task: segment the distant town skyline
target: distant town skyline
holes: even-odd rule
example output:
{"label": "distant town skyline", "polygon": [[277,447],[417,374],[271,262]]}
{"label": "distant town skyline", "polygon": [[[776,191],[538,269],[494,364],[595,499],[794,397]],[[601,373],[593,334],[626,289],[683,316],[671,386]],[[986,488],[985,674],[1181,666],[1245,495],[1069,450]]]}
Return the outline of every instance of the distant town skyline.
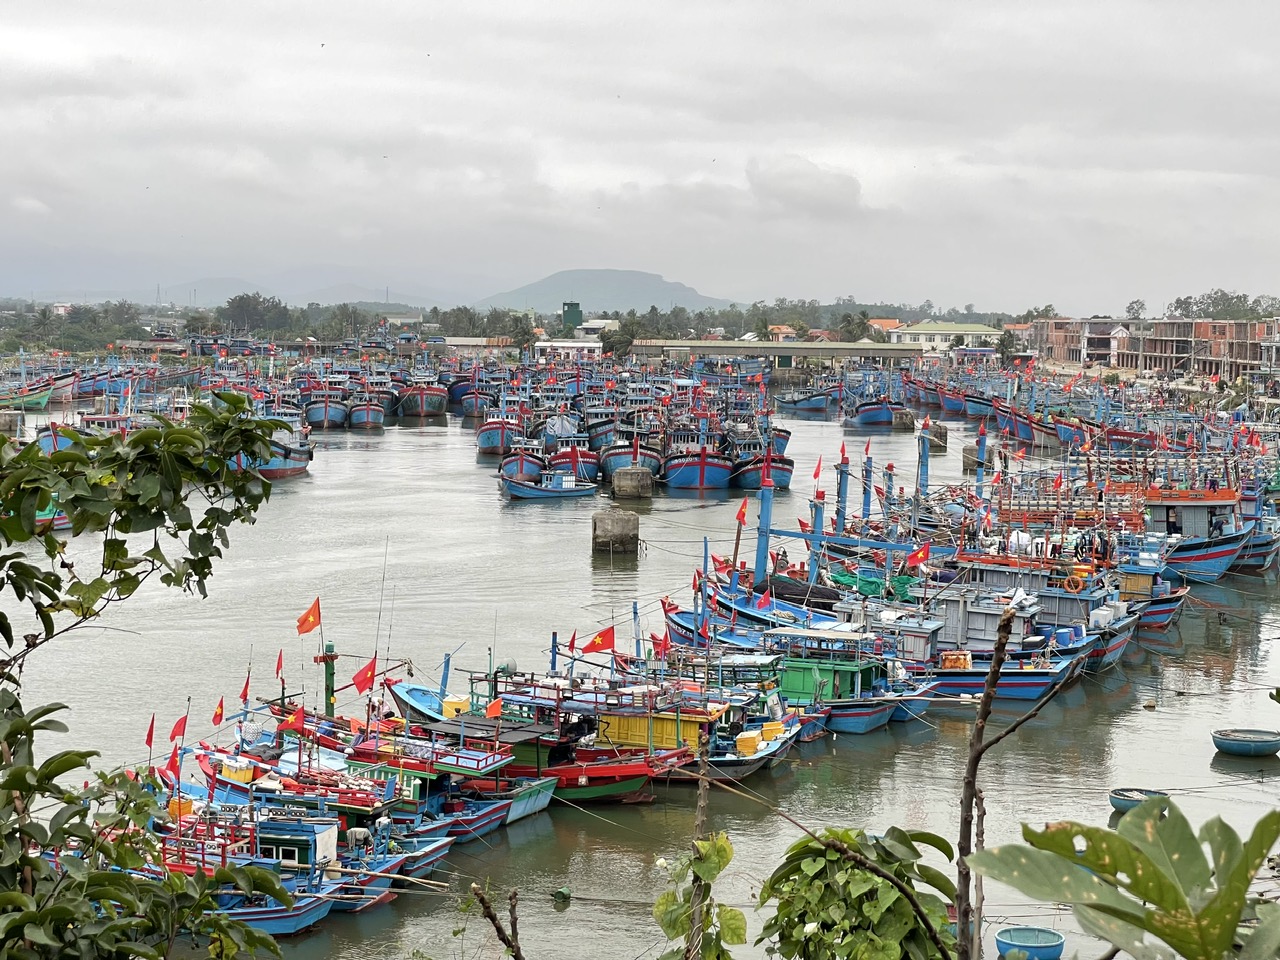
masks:
{"label": "distant town skyline", "polygon": [[1070,315],[1117,314],[1139,297],[1156,313],[1175,298],[1213,287],[1280,294],[1273,117],[1280,115],[1280,67],[1271,49],[1280,10],[1262,1],[1216,7],[1186,2],[1084,2],[1046,7],[1001,0],[908,3],[865,8],[843,3],[621,6],[554,0],[467,5],[307,2],[178,5],[138,0],[119,7],[82,2],[8,8],[0,38],[0,116],[7,142],[0,154],[0,293],[148,290],[213,277],[294,277],[302,289],[347,285],[406,291],[443,303],[470,303],[566,269],[604,267],[654,272],[708,296],[742,303],[779,297],[963,306],[1014,313],[1045,302]]}

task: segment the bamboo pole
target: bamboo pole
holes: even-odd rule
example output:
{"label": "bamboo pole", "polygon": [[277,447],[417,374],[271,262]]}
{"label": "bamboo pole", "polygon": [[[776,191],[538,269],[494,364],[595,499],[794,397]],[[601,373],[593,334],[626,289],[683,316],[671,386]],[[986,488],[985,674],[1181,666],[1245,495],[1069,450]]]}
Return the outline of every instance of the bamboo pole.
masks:
{"label": "bamboo pole", "polygon": [[334,872],[351,875],[364,876],[370,876],[380,878],[390,878],[437,889],[450,889],[450,885],[443,882],[405,876],[397,873],[378,872],[353,869],[335,866],[327,866],[323,872]]}

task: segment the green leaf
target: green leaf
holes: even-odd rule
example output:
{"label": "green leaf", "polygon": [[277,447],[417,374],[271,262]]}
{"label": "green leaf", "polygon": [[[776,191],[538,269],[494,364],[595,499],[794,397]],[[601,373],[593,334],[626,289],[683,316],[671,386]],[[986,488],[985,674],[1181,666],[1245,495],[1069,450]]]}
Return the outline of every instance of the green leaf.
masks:
{"label": "green leaf", "polygon": [[1245,938],[1243,947],[1236,956],[1236,960],[1270,960],[1280,954],[1280,903],[1262,903],[1257,906],[1258,923]]}
{"label": "green leaf", "polygon": [[747,940],[747,926],[744,912],[739,909],[722,904],[716,904],[717,922],[721,936],[724,942],[730,944],[745,944]]}
{"label": "green leaf", "polygon": [[668,889],[659,895],[652,912],[654,918],[670,941],[684,935],[690,928],[689,910],[687,905],[683,903],[675,890]]}
{"label": "green leaf", "polygon": [[1105,904],[1120,910],[1128,909],[1138,918],[1142,911],[1114,887],[1102,881],[1099,877],[1053,853],[1027,846],[1013,844],[985,849],[969,855],[965,860],[973,871],[1003,883],[1040,902],[1094,905]]}

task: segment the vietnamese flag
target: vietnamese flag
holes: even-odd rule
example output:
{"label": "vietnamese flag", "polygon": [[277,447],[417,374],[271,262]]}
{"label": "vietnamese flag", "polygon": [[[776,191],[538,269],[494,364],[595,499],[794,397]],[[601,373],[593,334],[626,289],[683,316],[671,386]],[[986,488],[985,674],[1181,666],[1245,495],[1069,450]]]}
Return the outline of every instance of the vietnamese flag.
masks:
{"label": "vietnamese flag", "polygon": [[766,590],[761,593],[759,598],[756,602],[755,606],[759,609],[764,609],[770,606],[772,602],[771,595],[769,590],[766,586]]}
{"label": "vietnamese flag", "polygon": [[1063,475],[1060,470],[1053,481],[1053,489],[1056,491],[1061,491],[1063,484]]}
{"label": "vietnamese flag", "polygon": [[866,442],[864,449],[864,456],[869,457],[871,452],[870,449],[870,438]]}
{"label": "vietnamese flag", "polygon": [[657,640],[654,644],[654,654],[656,658],[665,660],[671,645],[669,630],[664,631],[663,637]]}
{"label": "vietnamese flag", "polygon": [[500,718],[502,714],[503,702],[501,695],[490,702],[486,707],[485,714],[486,718]]}
{"label": "vietnamese flag", "polygon": [[179,779],[181,774],[181,760],[178,746],[175,744],[168,760],[163,768],[175,781]]}
{"label": "vietnamese flag", "polygon": [[813,479],[816,481],[820,480],[822,465],[822,458],[820,454],[818,458],[813,475]]}
{"label": "vietnamese flag", "polygon": [[283,661],[283,650],[281,649],[278,654],[275,672],[275,676],[280,679],[282,679]]}
{"label": "vietnamese flag", "polygon": [[297,630],[299,635],[307,634],[313,630],[321,624],[320,599],[317,597],[306,611],[297,619]]}
{"label": "vietnamese flag", "polygon": [[169,738],[171,742],[175,741],[181,737],[185,736],[187,716],[185,715],[176,721],[173,727]]}
{"label": "vietnamese flag", "polygon": [[249,698],[250,672],[247,672],[245,681],[241,691],[239,699],[246,704]]}
{"label": "vietnamese flag", "polygon": [[568,646],[568,651],[570,654],[574,654],[576,647],[576,630],[574,630],[571,636]]}
{"label": "vietnamese flag", "polygon": [[922,546],[908,554],[906,561],[906,566],[918,566],[924,564],[929,559],[930,551],[930,542],[926,542]]}
{"label": "vietnamese flag", "polygon": [[149,750],[153,747],[154,740],[155,720],[155,715],[153,712],[145,739],[145,743]]}
{"label": "vietnamese flag", "polygon": [[377,654],[360,670],[353,676],[352,682],[358,693],[362,694],[370,690],[374,685],[377,663]]}
{"label": "vietnamese flag", "polygon": [[305,709],[300,705],[297,710],[278,726],[278,731],[282,733],[291,730],[301,733],[304,729],[305,723]]}
{"label": "vietnamese flag", "polygon": [[611,625],[593,636],[582,648],[582,654],[615,649],[615,628]]}
{"label": "vietnamese flag", "polygon": [[1013,454],[1013,458],[1017,460],[1021,460],[1025,459],[1026,453],[1026,449],[1017,449]]}
{"label": "vietnamese flag", "polygon": [[213,714],[212,723],[216,728],[222,724],[224,716],[224,698],[220,697],[218,704]]}
{"label": "vietnamese flag", "polygon": [[739,526],[745,526],[747,516],[748,498],[744,496],[736,516],[737,522]]}

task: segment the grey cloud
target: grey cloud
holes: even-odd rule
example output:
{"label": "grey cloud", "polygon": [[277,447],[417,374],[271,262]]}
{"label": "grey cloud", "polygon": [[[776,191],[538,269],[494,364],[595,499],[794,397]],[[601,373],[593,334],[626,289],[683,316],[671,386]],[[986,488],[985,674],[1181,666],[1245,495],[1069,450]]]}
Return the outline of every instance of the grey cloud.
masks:
{"label": "grey cloud", "polygon": [[1280,199],[1273,167],[1280,82],[1271,46],[1280,11],[1257,1],[1220,9],[1187,2],[1081,2],[1050,7],[1000,0],[863,5],[845,3],[605,6],[578,0],[460,5],[302,3],[181,5],[142,1],[122,9],[90,3],[14,7],[0,41],[1,181],[24,236],[0,238],[0,292],[43,285],[40,277],[117,274],[120,288],[217,274],[250,275],[332,262],[403,287],[454,287],[452,277],[491,278],[498,289],[562,268],[597,265],[650,269],[720,296],[860,296],[1011,307],[1047,301],[1081,312],[1116,309],[1136,295],[1158,304],[1196,282],[1267,290],[1280,243],[1266,215]]}

